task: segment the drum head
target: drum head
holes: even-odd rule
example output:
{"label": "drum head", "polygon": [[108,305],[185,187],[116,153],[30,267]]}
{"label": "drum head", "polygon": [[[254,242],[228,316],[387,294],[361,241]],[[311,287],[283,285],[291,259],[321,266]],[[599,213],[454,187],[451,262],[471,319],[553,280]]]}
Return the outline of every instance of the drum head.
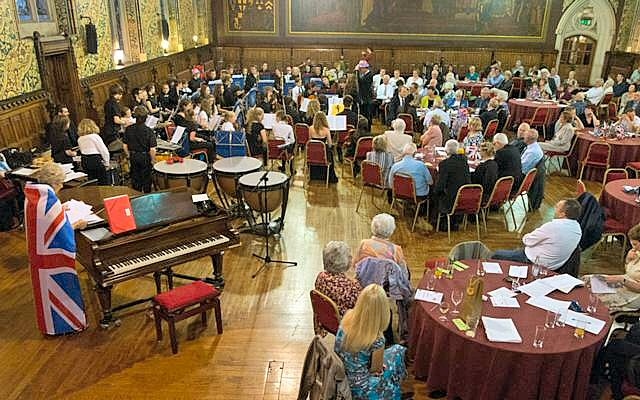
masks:
{"label": "drum head", "polygon": [[[250,189],[256,187],[258,184],[260,179],[265,173],[261,171],[245,174],[239,178],[239,184],[243,186],[243,189]],[[269,171],[267,175],[267,180],[266,187],[279,186],[283,184],[289,180],[288,176],[284,173],[273,171]],[[264,182],[260,182],[260,188],[265,187]]]}
{"label": "drum head", "polygon": [[228,158],[224,158],[217,161],[213,164],[213,170],[219,172],[229,174],[242,174],[248,172],[256,171],[262,167],[262,161],[252,157],[230,157]]}
{"label": "drum head", "polygon": [[185,175],[196,174],[207,170],[207,163],[199,160],[191,159],[183,159],[182,162],[172,163],[174,164],[169,164],[165,161],[157,162],[153,167],[155,171],[169,175]]}

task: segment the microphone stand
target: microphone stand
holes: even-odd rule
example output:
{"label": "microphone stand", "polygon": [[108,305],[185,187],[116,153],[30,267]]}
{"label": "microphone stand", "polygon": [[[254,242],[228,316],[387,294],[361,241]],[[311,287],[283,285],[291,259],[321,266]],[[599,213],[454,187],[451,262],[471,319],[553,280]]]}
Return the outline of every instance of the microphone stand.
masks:
{"label": "microphone stand", "polygon": [[[263,182],[264,191],[258,195],[263,195],[262,202],[263,209],[261,213],[261,219],[265,230],[266,242],[266,255],[262,256],[253,252],[252,256],[257,258],[263,261],[262,266],[252,275],[252,279],[256,278],[256,276],[266,268],[268,264],[276,263],[294,266],[297,266],[297,262],[292,261],[278,260],[271,259],[269,245],[270,227],[269,214],[267,210],[268,205],[267,202],[267,184],[269,171],[266,171],[257,183],[256,188]],[[281,221],[282,225],[285,221]]]}

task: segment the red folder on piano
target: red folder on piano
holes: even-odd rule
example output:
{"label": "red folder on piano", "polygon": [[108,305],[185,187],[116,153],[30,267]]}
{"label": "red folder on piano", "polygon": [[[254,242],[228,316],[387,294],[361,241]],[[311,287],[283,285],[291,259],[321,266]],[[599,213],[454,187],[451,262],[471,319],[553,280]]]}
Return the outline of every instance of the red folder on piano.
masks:
{"label": "red folder on piano", "polygon": [[130,200],[128,195],[114,196],[116,197],[105,198],[104,201],[105,210],[107,214],[110,227],[113,234],[117,234],[130,231],[136,229],[136,224]]}

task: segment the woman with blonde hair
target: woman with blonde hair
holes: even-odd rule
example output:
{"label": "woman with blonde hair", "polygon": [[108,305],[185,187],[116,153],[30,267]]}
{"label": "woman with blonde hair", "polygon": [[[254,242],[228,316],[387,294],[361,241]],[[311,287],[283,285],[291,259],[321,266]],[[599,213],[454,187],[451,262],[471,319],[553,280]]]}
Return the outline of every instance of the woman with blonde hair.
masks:
{"label": "woman with blonde hair", "polygon": [[[321,111],[317,111],[314,116],[312,124],[309,129],[309,133],[310,139],[321,141],[326,144],[326,149],[327,159],[330,165],[329,168],[329,182],[334,183],[338,181],[337,175],[335,173],[333,162],[332,139],[326,115]],[[310,165],[310,179],[316,180],[326,180],[327,167]]]}
{"label": "woman with blonde hair", "polygon": [[498,178],[498,165],[494,158],[495,156],[495,148],[491,142],[483,142],[479,147],[479,153],[481,157],[481,162],[471,174],[471,183],[475,184],[479,184],[483,186],[483,201],[486,201],[490,196],[493,190],[495,183]]}
{"label": "woman with blonde hair", "polygon": [[262,155],[263,160],[266,164],[266,159],[267,153],[266,148],[268,140],[267,132],[262,123],[264,112],[262,108],[256,107],[250,109],[247,115],[246,138],[251,156],[256,157]]}
{"label": "woman with blonde hair", "polygon": [[100,130],[93,120],[89,119],[83,119],[78,126],[78,145],[81,156],[81,163],[90,180],[97,179],[99,185],[107,185],[106,169],[109,165],[110,158],[108,149],[100,136]]}
{"label": "woman with blonde hair", "polygon": [[321,107],[320,102],[316,99],[311,99],[308,104],[307,109],[305,116],[305,121],[308,125],[312,125],[314,121],[316,114],[321,111]]}
{"label": "woman with blonde hair", "polygon": [[477,117],[471,117],[468,122],[468,134],[463,143],[464,147],[474,146],[478,146],[484,141],[483,130],[483,125],[481,119]]}
{"label": "woman with blonde hair", "polygon": [[382,287],[372,283],[360,293],[354,308],[346,313],[341,322],[340,327],[336,335],[335,350],[343,362],[354,400],[381,399],[402,399],[401,382],[407,375],[404,359],[406,348],[400,345],[394,345],[385,350],[385,341],[383,333],[389,324],[390,310],[387,295]]}

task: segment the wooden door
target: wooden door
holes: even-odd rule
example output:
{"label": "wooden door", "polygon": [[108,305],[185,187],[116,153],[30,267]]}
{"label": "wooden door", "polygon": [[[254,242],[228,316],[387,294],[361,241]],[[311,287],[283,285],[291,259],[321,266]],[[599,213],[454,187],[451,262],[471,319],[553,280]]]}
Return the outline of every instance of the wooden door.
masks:
{"label": "wooden door", "polygon": [[592,67],[593,57],[595,53],[596,41],[586,36],[579,35],[566,38],[563,43],[562,51],[560,55],[559,74],[564,80],[568,75],[569,71],[574,70],[576,79],[581,86],[591,86],[589,81]]}

